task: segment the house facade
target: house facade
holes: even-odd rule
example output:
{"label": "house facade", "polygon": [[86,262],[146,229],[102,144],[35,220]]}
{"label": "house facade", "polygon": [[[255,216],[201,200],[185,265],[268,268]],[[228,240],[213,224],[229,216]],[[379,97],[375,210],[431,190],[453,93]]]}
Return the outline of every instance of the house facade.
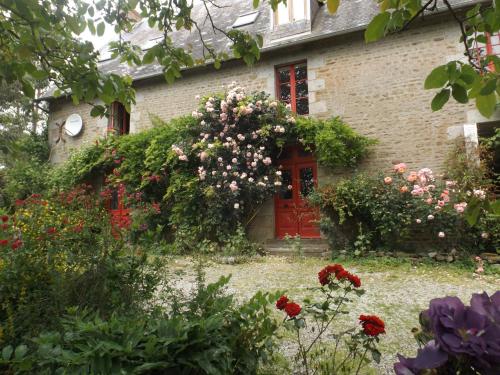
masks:
{"label": "house facade", "polygon": [[[461,105],[451,101],[440,111],[433,113],[429,105],[435,93],[423,89],[423,82],[432,69],[451,60],[463,59],[463,47],[459,42],[460,30],[449,14],[442,12],[431,15],[423,22],[417,22],[407,31],[387,37],[377,43],[365,44],[363,35],[365,27],[378,11],[376,2],[371,0],[344,0],[337,14],[332,15],[315,0],[289,0],[289,7],[273,12],[265,2],[255,11],[250,0],[233,1],[224,0],[219,2],[232,8],[213,8],[214,18],[227,28],[239,27],[264,35],[264,43],[261,58],[254,66],[247,66],[241,61],[229,60],[218,70],[209,65],[186,70],[182,78],[170,85],[165,82],[160,67],[154,65],[132,69],[111,60],[101,61],[101,70],[132,75],[137,92],[136,103],[128,114],[118,103],[114,108],[113,120],[91,118],[89,105],[74,106],[68,98],[50,99],[49,138],[52,147],[51,161],[58,164],[66,160],[71,151],[106,136],[110,126],[124,133],[140,132],[152,126],[151,115],[157,116],[166,121],[174,117],[190,113],[198,107],[196,96],[220,91],[234,80],[248,91],[264,91],[277,98],[289,102],[296,113],[323,118],[339,116],[360,134],[379,140],[370,156],[358,167],[362,170],[388,170],[393,163],[405,162],[412,168],[430,167],[439,173],[456,137],[465,136],[477,142],[477,124],[492,122],[481,117],[472,105]],[[277,198],[266,203],[251,225],[250,232],[252,238],[263,241],[279,237],[286,233],[315,238],[320,232],[302,223],[284,210],[286,204]],[[282,162],[292,170],[291,177],[299,186],[303,177],[319,185],[335,180],[337,172],[318,167],[312,157],[306,154],[302,160],[298,152]],[[147,49],[159,38],[144,22],[139,22],[128,38]],[[73,137],[64,135],[61,129],[66,118],[76,112],[84,120],[81,133]],[[201,48],[196,34],[184,32],[174,34],[174,40],[183,45]],[[208,30],[206,39],[220,49],[225,47],[228,40]],[[454,0],[457,9],[467,9],[478,1],[468,0]],[[194,8],[195,17],[204,18],[203,9]],[[289,202],[300,203],[298,195]]]}

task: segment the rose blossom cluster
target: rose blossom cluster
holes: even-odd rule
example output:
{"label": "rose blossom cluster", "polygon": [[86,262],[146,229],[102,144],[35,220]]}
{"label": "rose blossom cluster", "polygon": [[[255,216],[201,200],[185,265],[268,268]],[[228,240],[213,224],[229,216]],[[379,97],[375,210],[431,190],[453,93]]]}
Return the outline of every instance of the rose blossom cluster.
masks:
{"label": "rose blossom cluster", "polygon": [[[321,287],[328,286],[326,285],[333,286],[338,282],[343,289],[345,292],[344,298],[348,293],[355,291],[351,287],[358,288],[361,286],[361,281],[359,277],[346,271],[342,265],[338,264],[333,264],[326,266],[318,272],[318,280]],[[363,333],[373,339],[377,337],[381,334],[385,334],[385,324],[382,319],[374,315],[359,315],[359,322],[363,329]],[[291,301],[287,296],[283,295],[276,301],[276,308],[286,313],[289,319],[293,319],[302,312],[302,307],[296,303]],[[330,292],[328,292],[328,298],[331,298]],[[356,290],[356,292],[364,292],[361,290]]]}
{"label": "rose blossom cluster", "polygon": [[245,200],[241,198],[242,190],[265,194],[272,193],[282,185],[281,171],[276,166],[273,157],[278,139],[284,140],[289,132],[288,127],[292,122],[293,116],[289,113],[282,116],[278,110],[279,103],[269,100],[264,94],[247,95],[244,89],[232,83],[223,97],[214,95],[203,99],[199,109],[193,116],[199,120],[199,135],[192,145],[186,146],[173,145],[172,150],[180,161],[192,161],[197,164],[196,170],[199,181],[210,188],[219,196],[223,195],[235,210],[240,209]]}
{"label": "rose blossom cluster", "polygon": [[[456,189],[457,181],[445,181],[441,189],[436,184],[436,179],[432,170],[428,168],[423,168],[418,171],[410,171],[405,178],[404,174],[407,170],[406,163],[398,163],[393,166],[394,177],[387,176],[383,178],[384,185],[391,185],[397,181],[402,185],[398,187],[400,193],[408,193],[416,199],[422,200],[426,205],[431,206],[427,210],[427,221],[433,221],[439,212],[449,207],[458,214],[463,214],[467,207],[467,202],[456,200],[460,195],[460,190]],[[486,192],[480,189],[475,189],[467,195],[483,200],[486,198]],[[436,234],[440,238],[445,238],[447,233],[440,231]],[[415,222],[420,225],[423,221],[423,218],[416,218]]]}
{"label": "rose blossom cluster", "polygon": [[339,281],[347,281],[356,288],[359,288],[361,285],[361,281],[359,277],[355,275],[350,273],[344,269],[342,265],[338,264],[330,265],[323,268],[318,274],[318,279],[321,285],[324,286],[328,284],[333,281],[333,277]]}

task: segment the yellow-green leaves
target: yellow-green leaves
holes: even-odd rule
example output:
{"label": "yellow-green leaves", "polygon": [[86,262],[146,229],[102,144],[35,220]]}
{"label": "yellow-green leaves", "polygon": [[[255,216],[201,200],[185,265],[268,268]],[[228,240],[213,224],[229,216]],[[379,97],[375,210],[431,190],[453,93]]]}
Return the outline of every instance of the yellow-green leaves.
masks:
{"label": "yellow-green leaves", "polygon": [[329,12],[333,14],[334,13],[337,11],[340,4],[340,0],[327,0],[327,7]]}
{"label": "yellow-green leaves", "polygon": [[425,89],[429,89],[440,88],[444,86],[448,81],[448,74],[447,67],[445,64],[434,69],[428,76],[425,81],[424,86]]}
{"label": "yellow-green leaves", "polygon": [[383,12],[374,17],[368,26],[365,32],[365,42],[373,42],[378,40],[382,38],[385,34],[386,28],[391,18],[390,12]]}
{"label": "yellow-green leaves", "polygon": [[496,105],[496,101],[497,101],[495,92],[492,93],[488,95],[479,95],[476,99],[476,106],[480,113],[484,116],[488,118],[492,116],[495,110]]}

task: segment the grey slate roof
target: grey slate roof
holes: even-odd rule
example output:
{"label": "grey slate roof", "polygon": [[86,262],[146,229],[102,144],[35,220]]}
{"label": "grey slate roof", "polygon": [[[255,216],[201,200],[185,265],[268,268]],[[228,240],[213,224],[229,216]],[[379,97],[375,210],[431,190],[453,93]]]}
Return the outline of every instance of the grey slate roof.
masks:
{"label": "grey slate roof", "polygon": [[[276,38],[276,33],[272,28],[271,11],[268,1],[261,1],[258,10],[259,14],[254,23],[239,28],[254,34],[261,34],[264,38],[263,52],[287,47],[296,44],[301,44],[324,38],[328,38],[364,29],[379,10],[375,0],[343,0],[336,14],[330,14],[325,6],[321,6],[308,28],[307,32],[296,33],[284,38]],[[220,7],[209,6],[210,11],[216,25],[222,29],[229,30],[238,17],[255,11],[252,0],[215,0]],[[123,75],[130,75],[134,80],[138,80],[157,76],[162,74],[162,67],[154,63],[149,65],[137,67],[131,67],[114,59],[99,62],[99,66],[102,71],[108,73],[117,73]],[[216,50],[230,52],[228,39],[221,33],[214,33],[209,22],[206,18],[206,9],[199,2],[193,7],[192,18],[197,21],[202,29],[205,41],[210,43]],[[197,30],[190,31],[182,30],[170,34],[174,44],[192,50],[194,57],[201,57],[203,49]],[[139,46],[145,46],[153,38],[160,37],[161,33],[157,30],[149,28],[146,21],[142,20],[124,38]],[[457,8],[471,5],[486,0],[449,0]],[[44,97],[50,97],[51,93],[49,91]],[[440,10],[445,8],[441,3]]]}

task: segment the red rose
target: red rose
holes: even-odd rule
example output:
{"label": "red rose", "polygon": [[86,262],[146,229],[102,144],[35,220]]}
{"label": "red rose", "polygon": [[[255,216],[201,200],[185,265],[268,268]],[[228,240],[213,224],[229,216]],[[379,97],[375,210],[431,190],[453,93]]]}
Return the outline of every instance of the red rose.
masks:
{"label": "red rose", "polygon": [[284,295],[277,300],[276,304],[276,308],[279,310],[283,310],[288,302],[289,302],[289,299]]}
{"label": "red rose", "polygon": [[4,239],[2,240],[0,240],[0,245],[3,246],[7,246],[8,244],[8,240]]}
{"label": "red rose", "polygon": [[21,244],[23,244],[21,240],[17,239],[12,243],[11,247],[14,251],[15,250],[21,246],[23,245]]}
{"label": "red rose", "polygon": [[50,227],[47,229],[47,233],[49,234],[53,234],[57,233],[57,229],[54,227]]}
{"label": "red rose", "polygon": [[385,324],[379,317],[372,315],[360,315],[359,319],[362,326],[365,334],[369,336],[377,336],[380,334],[385,334]]}
{"label": "red rose", "polygon": [[361,281],[359,277],[348,272],[344,270],[343,270],[336,274],[336,278],[340,281],[346,279],[355,287],[357,288],[361,286]]}
{"label": "red rose", "polygon": [[329,283],[330,281],[330,276],[331,274],[335,274],[335,275],[342,271],[343,271],[343,267],[339,264],[335,264],[333,265],[329,265],[323,268],[318,274],[318,278],[321,285],[323,286]]}
{"label": "red rose", "polygon": [[292,318],[298,315],[301,311],[301,306],[296,303],[292,302],[285,304],[284,310],[289,317]]}
{"label": "red rose", "polygon": [[6,215],[2,215],[1,217],[1,221],[5,223],[9,220],[9,217]]}
{"label": "red rose", "polygon": [[359,277],[355,275],[351,274],[348,275],[348,280],[350,281],[353,286],[357,288],[361,286],[361,281]]}

